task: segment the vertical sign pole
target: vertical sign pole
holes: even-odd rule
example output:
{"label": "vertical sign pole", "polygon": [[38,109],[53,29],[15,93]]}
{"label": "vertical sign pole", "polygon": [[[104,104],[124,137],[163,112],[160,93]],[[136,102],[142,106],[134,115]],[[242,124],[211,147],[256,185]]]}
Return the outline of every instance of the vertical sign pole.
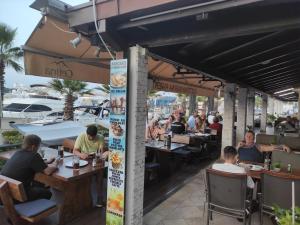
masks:
{"label": "vertical sign pole", "polygon": [[127,59],[122,59],[120,60],[112,60],[110,68],[110,100],[111,106],[109,136],[109,163],[108,170],[107,193],[107,202],[106,225],[124,225],[124,212],[125,201],[124,203],[125,188],[126,148],[126,117],[127,77]]}

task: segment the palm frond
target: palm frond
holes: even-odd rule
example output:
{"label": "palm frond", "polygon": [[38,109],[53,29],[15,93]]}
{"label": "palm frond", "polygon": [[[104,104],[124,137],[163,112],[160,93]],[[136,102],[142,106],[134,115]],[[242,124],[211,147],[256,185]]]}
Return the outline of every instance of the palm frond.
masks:
{"label": "palm frond", "polygon": [[66,93],[63,83],[64,82],[60,82],[62,81],[58,79],[53,79],[53,80],[49,82],[50,87],[59,92],[63,94]]}
{"label": "palm frond", "polygon": [[110,92],[110,85],[104,84],[101,85],[103,86],[97,87],[94,89],[99,90],[107,94],[111,93]]}
{"label": "palm frond", "polygon": [[21,65],[14,61],[10,59],[6,61],[6,63],[7,65],[12,67],[16,72],[20,72],[24,70],[23,69]]}
{"label": "palm frond", "polygon": [[17,29],[12,29],[8,26],[5,24],[1,23],[0,26],[0,51],[5,51],[3,50],[11,48],[13,40],[15,39]]}

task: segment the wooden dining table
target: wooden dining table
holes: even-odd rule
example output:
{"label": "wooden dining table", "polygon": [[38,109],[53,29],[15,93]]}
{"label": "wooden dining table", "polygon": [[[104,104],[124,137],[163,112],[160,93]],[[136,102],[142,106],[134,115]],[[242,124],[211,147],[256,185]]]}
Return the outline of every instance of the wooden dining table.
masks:
{"label": "wooden dining table", "polygon": [[[260,180],[261,178],[261,174],[266,173],[277,175],[291,179],[300,179],[300,171],[298,170],[292,170],[292,172],[288,172],[286,168],[280,168],[282,169],[278,172],[273,170],[265,170],[264,168],[261,170],[245,170],[247,171],[247,175],[255,179]],[[243,161],[242,164],[247,165],[258,165],[263,167],[264,165],[263,163],[259,163],[246,161]],[[242,167],[244,167],[243,165]],[[241,163],[240,164],[241,166]]]}
{"label": "wooden dining table", "polygon": [[[34,178],[34,180],[49,186],[61,192],[63,196],[61,202],[58,203],[59,209],[59,213],[58,217],[59,221],[59,224],[64,224],[68,223],[77,218],[84,213],[90,211],[93,206],[92,202],[91,185],[92,181],[92,177],[96,175],[102,178],[105,165],[92,166],[91,160],[85,167],[76,170],[66,167],[66,163],[73,160],[72,154],[64,151],[64,158],[60,162],[58,166],[58,170],[56,172],[49,176],[43,173],[37,173]],[[57,157],[58,154],[56,149],[47,148],[43,147],[45,154],[45,158]],[[17,150],[11,150],[11,151],[0,152],[0,159],[9,160]]]}

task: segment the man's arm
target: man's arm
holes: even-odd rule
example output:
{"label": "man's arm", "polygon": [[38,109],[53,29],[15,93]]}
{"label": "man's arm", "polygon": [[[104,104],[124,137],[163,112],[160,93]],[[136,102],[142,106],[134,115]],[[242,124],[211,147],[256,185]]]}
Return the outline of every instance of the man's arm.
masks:
{"label": "man's arm", "polygon": [[88,154],[84,153],[81,153],[80,149],[76,148],[73,149],[73,154],[78,156],[82,159],[87,159],[88,158]]}
{"label": "man's arm", "polygon": [[284,145],[268,145],[261,144],[257,145],[258,150],[261,152],[271,152],[276,150],[280,150],[281,149],[286,152],[290,152],[291,150],[288,146]]}
{"label": "man's arm", "polygon": [[49,176],[50,175],[54,173],[58,168],[57,169],[57,164],[55,165],[49,165],[45,170],[44,168],[43,173]]}
{"label": "man's arm", "polygon": [[88,158],[88,154],[84,153],[82,153],[80,148],[81,148],[84,136],[84,134],[82,134],[78,136],[76,140],[74,145],[73,154],[80,157],[82,159],[86,159]]}

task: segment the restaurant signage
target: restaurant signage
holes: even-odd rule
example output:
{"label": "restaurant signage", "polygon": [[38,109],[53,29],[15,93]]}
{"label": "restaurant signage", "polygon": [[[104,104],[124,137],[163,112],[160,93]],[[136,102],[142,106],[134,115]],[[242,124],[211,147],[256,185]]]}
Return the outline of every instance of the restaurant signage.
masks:
{"label": "restaurant signage", "polygon": [[73,77],[73,71],[62,61],[56,61],[52,63],[47,67],[45,69],[45,73],[47,76],[54,77],[58,77],[66,79],[69,79]]}
{"label": "restaurant signage", "polygon": [[153,84],[153,89],[159,91],[164,91],[180,93],[186,93],[196,95],[197,92],[196,89],[192,88],[193,87],[178,84],[170,83],[172,82],[159,81],[155,81]]}
{"label": "restaurant signage", "polygon": [[115,60],[111,61],[110,80],[110,98],[111,106],[110,117],[109,140],[109,159],[107,193],[107,204],[106,225],[124,225],[124,205],[125,183],[125,172],[126,130],[126,105],[127,83],[127,59],[123,59],[121,60]]}

